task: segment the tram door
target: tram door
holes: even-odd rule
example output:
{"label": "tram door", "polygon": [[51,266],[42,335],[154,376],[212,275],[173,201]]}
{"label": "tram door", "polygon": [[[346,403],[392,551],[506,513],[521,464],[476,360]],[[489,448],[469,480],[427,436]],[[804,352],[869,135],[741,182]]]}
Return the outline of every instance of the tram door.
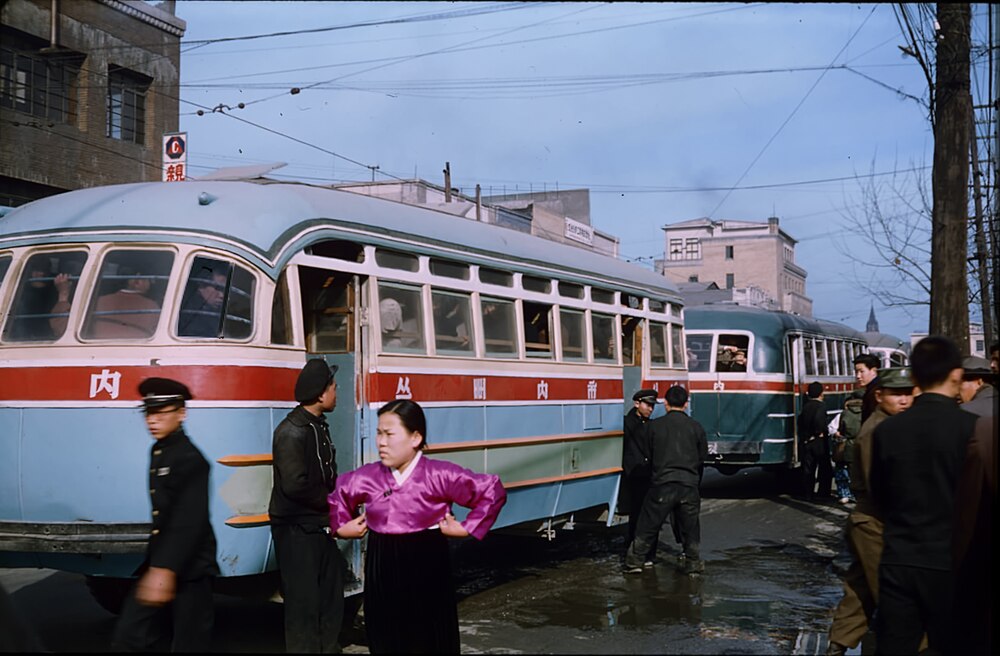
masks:
{"label": "tram door", "polygon": [[789,402],[790,426],[788,433],[792,438],[792,447],[791,456],[793,465],[797,465],[800,461],[798,433],[798,423],[797,419],[802,407],[801,391],[804,378],[804,365],[803,342],[801,335],[789,335],[787,353],[788,361],[787,365],[789,369],[792,383],[792,394]]}

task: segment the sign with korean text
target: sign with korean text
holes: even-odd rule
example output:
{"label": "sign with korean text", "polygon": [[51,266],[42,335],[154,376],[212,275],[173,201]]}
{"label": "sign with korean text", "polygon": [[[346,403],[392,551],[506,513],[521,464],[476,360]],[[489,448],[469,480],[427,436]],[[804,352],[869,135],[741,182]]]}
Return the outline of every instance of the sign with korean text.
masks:
{"label": "sign with korean text", "polygon": [[186,180],[187,132],[165,133],[163,137],[163,153],[162,182],[182,181]]}

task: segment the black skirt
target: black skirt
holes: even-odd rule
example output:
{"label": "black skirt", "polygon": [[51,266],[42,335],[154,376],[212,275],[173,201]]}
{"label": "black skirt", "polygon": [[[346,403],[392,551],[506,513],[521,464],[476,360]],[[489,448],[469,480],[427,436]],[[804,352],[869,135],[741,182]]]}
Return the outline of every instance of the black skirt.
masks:
{"label": "black skirt", "polygon": [[364,615],[370,653],[460,653],[457,609],[447,539],[437,528],[410,534],[379,534],[369,529],[365,564]]}

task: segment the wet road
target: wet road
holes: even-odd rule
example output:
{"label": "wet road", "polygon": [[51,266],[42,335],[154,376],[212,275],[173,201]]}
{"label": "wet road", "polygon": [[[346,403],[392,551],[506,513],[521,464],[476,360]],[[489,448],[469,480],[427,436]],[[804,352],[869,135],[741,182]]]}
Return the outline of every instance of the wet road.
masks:
{"label": "wet road", "polygon": [[[838,573],[844,564],[842,526],[847,513],[841,506],[806,503],[778,493],[773,477],[756,469],[729,477],[707,472],[703,488],[702,547],[707,569],[702,577],[685,577],[672,566],[670,554],[678,551],[670,535],[660,549],[665,561],[640,574],[624,576],[620,569],[626,527],[578,520],[572,530],[558,529],[552,541],[533,535],[492,534],[482,543],[465,540],[453,551],[463,650],[467,653],[583,653],[790,654],[800,633],[825,633],[840,593]],[[91,600],[80,576],[43,570],[0,570],[0,580],[50,651],[106,651],[115,619]],[[282,651],[281,607],[277,603],[217,596],[215,650],[238,653]],[[367,653],[360,637],[345,651]]]}

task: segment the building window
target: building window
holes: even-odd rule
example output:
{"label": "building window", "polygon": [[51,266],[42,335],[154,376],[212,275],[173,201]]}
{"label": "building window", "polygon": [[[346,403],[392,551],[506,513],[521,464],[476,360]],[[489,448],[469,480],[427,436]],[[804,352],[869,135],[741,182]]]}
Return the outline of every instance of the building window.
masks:
{"label": "building window", "polygon": [[734,260],[734,246],[728,244],[725,248],[725,260]]}
{"label": "building window", "polygon": [[152,80],[146,76],[118,67],[109,67],[108,74],[107,123],[107,137],[143,145],[145,141],[145,104],[147,92]]}
{"label": "building window", "polygon": [[726,273],[726,289],[733,289],[735,285],[734,277],[734,273]]}
{"label": "building window", "polygon": [[694,260],[701,259],[701,247],[700,240],[696,238],[687,238],[685,245],[685,255],[684,259],[689,260]]}
{"label": "building window", "polygon": [[669,239],[669,247],[668,260],[682,260],[684,252],[683,249],[683,239]]}
{"label": "building window", "polygon": [[37,52],[46,45],[44,41],[38,41],[14,31],[4,30],[2,34],[3,45],[0,49],[0,106],[37,117],[61,123],[70,122],[75,116],[75,83],[83,56],[76,53],[61,53],[57,56],[48,57]]}

